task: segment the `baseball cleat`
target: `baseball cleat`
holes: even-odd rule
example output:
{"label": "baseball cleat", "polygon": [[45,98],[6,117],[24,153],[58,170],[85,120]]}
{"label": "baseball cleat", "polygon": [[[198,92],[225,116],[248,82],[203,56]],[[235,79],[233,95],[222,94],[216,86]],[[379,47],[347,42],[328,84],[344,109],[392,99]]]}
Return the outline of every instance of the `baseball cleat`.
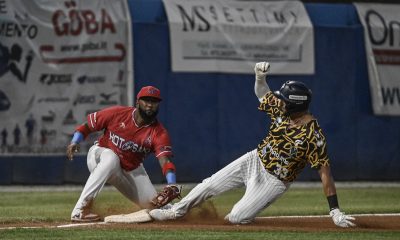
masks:
{"label": "baseball cleat", "polygon": [[99,215],[92,213],[84,214],[81,212],[71,217],[71,221],[74,222],[95,222],[101,220]]}
{"label": "baseball cleat", "polygon": [[159,221],[172,220],[177,218],[175,211],[174,211],[170,209],[154,209],[149,212],[149,213],[151,217],[155,220]]}

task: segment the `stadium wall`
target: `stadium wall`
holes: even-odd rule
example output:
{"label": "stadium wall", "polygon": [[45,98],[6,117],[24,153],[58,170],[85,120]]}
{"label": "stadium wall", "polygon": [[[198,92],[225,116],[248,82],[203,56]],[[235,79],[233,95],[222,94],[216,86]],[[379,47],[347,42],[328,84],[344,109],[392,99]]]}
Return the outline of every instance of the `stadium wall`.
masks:
{"label": "stadium wall", "polygon": [[[269,122],[266,116],[257,110],[258,102],[253,90],[254,76],[245,74],[197,73],[172,73],[171,68],[168,22],[161,0],[129,0],[133,30],[135,93],[144,85],[154,85],[160,88],[163,96],[159,117],[170,133],[174,150],[179,182],[197,182],[209,176],[244,153],[253,149],[266,134]],[[290,79],[303,81],[312,88],[314,94],[311,109],[325,132],[334,177],[338,181],[350,180],[391,181],[400,180],[400,118],[375,116],[372,111],[362,27],[353,4],[304,3],[314,26],[316,71],[314,75],[269,76],[269,84],[272,89],[277,89],[285,81]],[[47,184],[84,183],[88,175],[85,158],[81,157],[72,162],[67,161],[65,156],[49,157],[14,157],[0,157],[0,184]],[[146,160],[144,164],[154,183],[165,182],[156,158],[152,157]],[[299,180],[317,180],[318,176],[316,172],[306,167]]]}

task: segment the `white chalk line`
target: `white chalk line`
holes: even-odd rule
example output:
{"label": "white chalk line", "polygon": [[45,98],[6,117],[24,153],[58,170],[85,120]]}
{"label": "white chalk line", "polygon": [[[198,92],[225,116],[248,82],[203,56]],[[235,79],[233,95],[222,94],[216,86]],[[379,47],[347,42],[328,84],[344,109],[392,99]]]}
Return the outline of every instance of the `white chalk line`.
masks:
{"label": "white chalk line", "polygon": [[93,222],[89,223],[75,223],[63,225],[61,225],[55,226],[58,228],[68,228],[75,227],[86,226],[99,225],[108,224],[105,222]]}
{"label": "white chalk line", "polygon": [[[0,227],[0,230],[26,229],[34,229],[55,228],[68,228],[81,227],[99,225],[103,225],[108,224],[110,223],[102,222],[93,222],[89,223],[74,223],[55,226],[18,226]],[[330,216],[328,215],[304,215],[302,216],[296,215],[294,216],[276,216],[258,217],[255,219],[286,219],[293,218],[297,219],[304,218],[330,218]],[[383,213],[379,214],[349,214],[349,216],[358,217],[379,217],[396,216],[400,216],[400,213]]]}
{"label": "white chalk line", "polygon": [[81,227],[97,225],[99,225],[108,224],[105,222],[92,222],[88,223],[74,223],[62,225],[52,226],[51,225],[45,226],[14,226],[4,227],[0,227],[0,230],[4,230],[23,229],[34,229],[57,228],[66,228]]}

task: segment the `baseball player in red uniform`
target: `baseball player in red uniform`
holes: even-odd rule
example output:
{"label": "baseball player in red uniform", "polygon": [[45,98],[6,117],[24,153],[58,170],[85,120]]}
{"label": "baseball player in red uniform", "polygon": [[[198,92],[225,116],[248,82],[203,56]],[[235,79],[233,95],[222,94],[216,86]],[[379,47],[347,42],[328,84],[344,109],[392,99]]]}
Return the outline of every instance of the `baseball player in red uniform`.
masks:
{"label": "baseball player in red uniform", "polygon": [[234,206],[225,219],[234,224],[246,224],[252,222],[258,213],[269,206],[287,191],[292,183],[307,163],[319,172],[325,194],[329,203],[330,213],[334,222],[337,226],[344,227],[354,226],[353,218],[340,211],[334,182],[330,172],[329,161],[326,148],[326,141],[318,122],[308,110],[312,95],[311,91],[302,83],[297,81],[287,81],[277,92],[272,92],[266,82],[266,76],[269,69],[269,62],[260,62],[255,65],[256,80],[255,85],[255,92],[260,102],[259,110],[265,112],[272,119],[268,134],[255,149],[245,154],[205,180],[190,191],[188,195],[168,209],[153,209],[149,214],[156,220],[168,220],[184,216],[189,210],[209,198],[235,188],[245,186],[246,190],[244,195]]}
{"label": "baseball player in red uniform", "polygon": [[92,132],[103,131],[102,135],[89,150],[87,156],[87,163],[90,175],[78,200],[71,214],[71,220],[75,222],[81,222],[96,221],[100,219],[99,215],[91,212],[91,206],[94,200],[106,182],[114,186],[126,197],[143,208],[153,208],[150,202],[157,193],[148,176],[142,164],[147,155],[153,152],[158,159],[163,173],[166,177],[168,184],[176,183],[175,166],[171,161],[172,151],[170,140],[167,130],[163,126],[156,118],[161,100],[160,90],[152,86],[145,86],[138,92],[136,107],[118,106],[111,107],[89,114],[85,123],[77,127],[71,142],[67,149],[67,156],[71,161],[74,155],[79,149],[79,143]]}

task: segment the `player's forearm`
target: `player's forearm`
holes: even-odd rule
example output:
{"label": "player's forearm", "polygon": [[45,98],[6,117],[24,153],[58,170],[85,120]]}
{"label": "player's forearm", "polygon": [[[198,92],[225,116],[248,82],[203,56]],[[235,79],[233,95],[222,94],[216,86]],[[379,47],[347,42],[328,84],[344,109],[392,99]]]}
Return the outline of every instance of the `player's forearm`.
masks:
{"label": "player's forearm", "polygon": [[71,142],[72,143],[78,144],[84,140],[91,132],[87,124],[88,123],[85,123],[77,127],[72,139]]}
{"label": "player's forearm", "polygon": [[270,91],[270,89],[266,81],[266,76],[269,70],[270,65],[269,64],[268,62],[260,62],[256,64],[254,69],[255,73],[255,83],[254,87],[255,93],[260,102],[262,101],[262,99],[266,93]]}
{"label": "player's forearm", "polygon": [[265,95],[266,93],[270,91],[270,89],[265,79],[263,80],[258,80],[256,77],[255,84],[254,88],[255,92],[255,93],[258,99],[261,101],[261,100]]}
{"label": "player's forearm", "polygon": [[329,166],[323,166],[319,171],[320,176],[323,187],[324,192],[327,197],[330,196],[335,195],[336,193],[336,189],[334,181],[332,175],[331,175]]}
{"label": "player's forearm", "polygon": [[176,183],[176,168],[174,164],[166,157],[161,157],[160,159],[159,157],[159,162],[162,169],[163,175],[164,175],[166,179],[168,184],[172,184]]}

